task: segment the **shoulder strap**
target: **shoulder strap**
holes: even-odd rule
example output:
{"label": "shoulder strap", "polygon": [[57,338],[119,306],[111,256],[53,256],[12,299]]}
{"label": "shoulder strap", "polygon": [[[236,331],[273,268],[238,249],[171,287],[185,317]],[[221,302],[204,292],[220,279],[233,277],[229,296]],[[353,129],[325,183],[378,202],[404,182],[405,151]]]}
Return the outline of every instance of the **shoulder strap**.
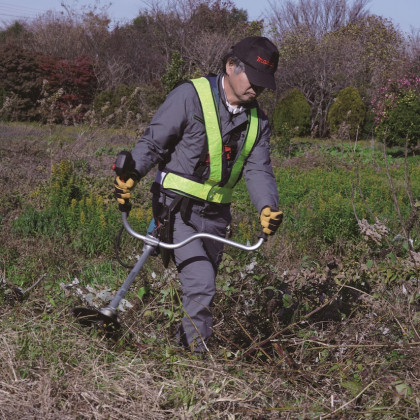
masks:
{"label": "shoulder strap", "polygon": [[215,96],[215,102],[218,106],[219,102],[219,93],[217,83],[217,77],[212,75],[209,75],[205,77],[209,80],[214,96]]}
{"label": "shoulder strap", "polygon": [[[201,152],[199,160],[194,172],[194,176],[201,177],[207,167],[206,161],[208,156],[208,142],[206,141],[203,146],[202,152]],[[209,83],[214,96],[216,107],[219,103],[219,94],[217,82],[217,78],[214,74],[210,74],[204,77],[209,81]],[[218,108],[215,112],[219,113]]]}

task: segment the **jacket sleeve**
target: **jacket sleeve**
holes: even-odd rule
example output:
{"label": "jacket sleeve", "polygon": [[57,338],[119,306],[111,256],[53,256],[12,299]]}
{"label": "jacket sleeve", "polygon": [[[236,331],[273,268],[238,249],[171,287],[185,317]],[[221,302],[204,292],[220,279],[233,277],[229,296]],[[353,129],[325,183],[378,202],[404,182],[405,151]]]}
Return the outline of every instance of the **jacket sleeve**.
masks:
{"label": "jacket sleeve", "polygon": [[149,172],[152,167],[166,159],[181,136],[188,119],[186,104],[191,95],[191,87],[187,84],[183,84],[169,93],[163,104],[159,107],[152,120],[142,136],[137,143],[132,152],[133,159],[136,163],[136,169],[141,177],[145,176]]}
{"label": "jacket sleeve", "polygon": [[277,187],[271,163],[270,154],[270,127],[266,116],[262,114],[261,123],[261,129],[259,138],[251,153],[248,157],[243,170],[243,174],[249,194],[251,200],[259,214],[265,206],[269,206],[277,208],[278,204],[278,194]]}

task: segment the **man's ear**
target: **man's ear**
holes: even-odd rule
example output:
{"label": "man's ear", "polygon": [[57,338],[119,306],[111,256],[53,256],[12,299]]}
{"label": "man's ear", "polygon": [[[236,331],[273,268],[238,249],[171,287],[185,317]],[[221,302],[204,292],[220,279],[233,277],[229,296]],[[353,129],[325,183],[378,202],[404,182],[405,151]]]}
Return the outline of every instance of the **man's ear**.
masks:
{"label": "man's ear", "polygon": [[234,71],[235,69],[235,64],[232,59],[228,59],[226,63],[226,73],[229,77]]}

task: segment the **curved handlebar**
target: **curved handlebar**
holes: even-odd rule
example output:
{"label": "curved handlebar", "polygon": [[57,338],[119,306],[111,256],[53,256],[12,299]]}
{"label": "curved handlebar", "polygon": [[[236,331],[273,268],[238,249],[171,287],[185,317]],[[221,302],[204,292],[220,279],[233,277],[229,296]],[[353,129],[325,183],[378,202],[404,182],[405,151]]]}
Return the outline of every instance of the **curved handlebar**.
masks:
{"label": "curved handlebar", "polygon": [[133,229],[129,224],[127,219],[128,215],[127,212],[122,212],[122,221],[124,226],[128,233],[134,237],[143,241],[147,244],[153,246],[157,246],[168,249],[176,249],[181,247],[196,239],[203,238],[212,239],[237,248],[248,251],[253,251],[259,248],[266,239],[266,235],[264,234],[259,238],[258,242],[253,245],[246,245],[229,240],[222,237],[206,233],[199,233],[195,234],[181,242],[175,244],[171,244],[163,242],[156,238],[148,234],[147,235],[143,235],[133,230]]}

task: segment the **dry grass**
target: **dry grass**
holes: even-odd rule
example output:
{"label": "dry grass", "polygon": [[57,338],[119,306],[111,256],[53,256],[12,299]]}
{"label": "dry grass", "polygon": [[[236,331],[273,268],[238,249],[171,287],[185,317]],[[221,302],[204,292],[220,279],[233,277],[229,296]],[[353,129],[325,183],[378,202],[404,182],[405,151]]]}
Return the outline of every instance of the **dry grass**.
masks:
{"label": "dry grass", "polygon": [[[67,306],[63,303],[53,309],[39,290],[22,304],[3,307],[1,314],[0,379],[0,417],[6,419],[22,418],[29,419],[87,419],[238,418],[283,418],[287,419],[346,418],[416,418],[420,412],[418,394],[420,387],[420,368],[418,364],[419,340],[395,341],[400,332],[392,312],[367,294],[359,303],[366,309],[365,316],[341,322],[305,322],[287,327],[273,335],[269,343],[257,343],[229,358],[224,357],[229,344],[221,340],[219,348],[214,344],[205,360],[186,354],[172,345],[165,336],[150,341],[151,329],[142,329],[140,318],[137,325],[124,325],[127,335],[114,343],[93,331],[89,332],[75,323]],[[403,324],[404,334],[410,328]],[[383,330],[384,326],[391,328],[389,332]],[[128,314],[127,320],[136,314]]]}
{"label": "dry grass", "polygon": [[[4,127],[0,153],[8,158],[0,170],[0,185],[4,194],[0,207],[1,226],[0,253],[0,419],[8,419],[353,419],[412,419],[420,417],[420,367],[418,360],[420,345],[420,306],[418,298],[418,267],[416,278],[374,283],[370,289],[362,288],[356,280],[359,275],[386,276],[386,271],[370,272],[350,256],[336,263],[336,267],[297,268],[284,274],[284,267],[297,267],[293,247],[278,237],[273,244],[280,246],[283,265],[262,265],[249,277],[242,279],[237,266],[231,277],[236,289],[232,292],[218,290],[215,311],[215,332],[208,357],[203,359],[188,354],[174,346],[172,334],[173,326],[158,310],[152,318],[143,309],[174,305],[173,301],[160,301],[159,291],[143,302],[131,294],[134,308],[123,315],[123,336],[115,340],[105,339],[100,333],[82,328],[72,317],[71,308],[79,303],[76,299],[65,295],[58,284],[78,276],[88,265],[95,266],[103,262],[100,257],[88,261],[53,238],[18,238],[11,233],[10,223],[22,210],[32,191],[49,177],[50,159],[57,159],[58,153],[86,160],[92,169],[99,170],[96,150],[107,145],[95,137],[81,147],[77,139],[56,151],[46,138],[41,128],[9,125]],[[257,277],[265,273],[268,284],[278,277],[290,290],[298,303],[288,311],[282,312],[277,296],[259,294]],[[27,289],[42,276],[42,280],[20,302],[13,290],[13,282]],[[168,287],[157,259],[147,269],[157,273],[160,287]],[[400,261],[399,273],[413,272],[412,261]],[[109,144],[118,149],[124,142],[113,137]],[[106,166],[113,158],[105,154],[101,165]],[[272,255],[266,249],[260,252],[268,261]],[[103,169],[97,176],[108,176],[111,170]]]}

